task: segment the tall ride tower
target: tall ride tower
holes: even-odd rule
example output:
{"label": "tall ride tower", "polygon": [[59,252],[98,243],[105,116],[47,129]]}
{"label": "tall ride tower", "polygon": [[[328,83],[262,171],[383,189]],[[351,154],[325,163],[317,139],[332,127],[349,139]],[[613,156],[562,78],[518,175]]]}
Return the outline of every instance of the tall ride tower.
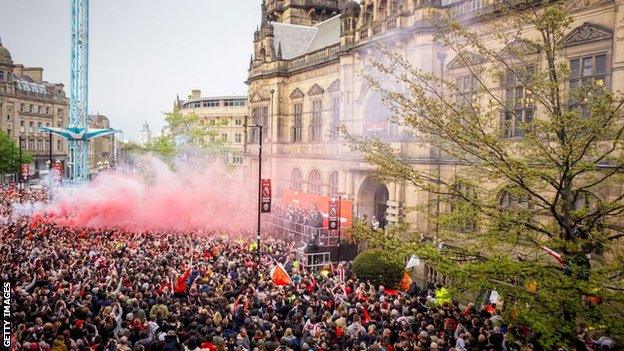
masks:
{"label": "tall ride tower", "polygon": [[89,177],[89,167],[88,156],[89,140],[99,137],[116,133],[114,129],[104,129],[88,130],[88,74],[89,24],[89,0],[71,0],[71,52],[70,105],[69,126],[65,128],[56,128],[42,127],[41,130],[54,133],[67,139],[69,143],[70,161],[70,176],[72,181],[77,182],[87,181]]}

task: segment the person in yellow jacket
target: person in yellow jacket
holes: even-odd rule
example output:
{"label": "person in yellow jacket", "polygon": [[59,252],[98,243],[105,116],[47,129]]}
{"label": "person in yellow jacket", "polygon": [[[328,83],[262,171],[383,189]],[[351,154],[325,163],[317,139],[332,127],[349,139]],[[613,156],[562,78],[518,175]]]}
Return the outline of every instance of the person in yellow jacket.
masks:
{"label": "person in yellow jacket", "polygon": [[450,304],[452,302],[450,292],[444,287],[440,284],[437,284],[437,289],[435,293],[435,298],[438,305],[445,305],[443,304],[448,303]]}

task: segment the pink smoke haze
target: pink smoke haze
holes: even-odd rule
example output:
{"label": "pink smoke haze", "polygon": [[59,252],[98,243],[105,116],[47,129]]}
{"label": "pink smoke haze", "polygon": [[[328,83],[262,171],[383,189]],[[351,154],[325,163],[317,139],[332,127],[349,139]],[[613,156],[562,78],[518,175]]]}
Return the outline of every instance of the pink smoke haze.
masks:
{"label": "pink smoke haze", "polygon": [[237,232],[252,230],[255,219],[255,207],[252,200],[256,195],[245,192],[246,187],[241,172],[227,173],[222,166],[211,163],[210,167],[197,167],[207,163],[198,162],[180,168],[175,172],[170,171],[166,165],[155,158],[143,157],[140,161],[140,171],[126,173],[111,171],[102,173],[92,182],[76,188],[62,188],[55,195],[56,199],[44,211],[49,220],[66,226],[102,228],[115,227],[136,230],[157,230],[190,231],[198,229]]}

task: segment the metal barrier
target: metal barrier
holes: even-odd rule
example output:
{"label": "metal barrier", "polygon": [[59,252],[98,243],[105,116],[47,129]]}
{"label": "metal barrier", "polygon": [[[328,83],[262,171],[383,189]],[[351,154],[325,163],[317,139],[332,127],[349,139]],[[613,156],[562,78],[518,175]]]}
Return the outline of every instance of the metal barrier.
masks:
{"label": "metal barrier", "polygon": [[298,240],[304,243],[308,243],[314,239],[320,246],[334,246],[338,245],[338,239],[340,235],[339,231],[326,228],[318,228],[294,222],[274,215],[264,214],[262,217],[262,223],[265,229],[278,231],[281,235],[286,234],[290,236],[293,236]]}
{"label": "metal barrier", "polygon": [[331,264],[330,252],[306,253],[301,250],[297,250],[296,253],[297,259],[305,269],[309,272],[317,272],[326,265]]}

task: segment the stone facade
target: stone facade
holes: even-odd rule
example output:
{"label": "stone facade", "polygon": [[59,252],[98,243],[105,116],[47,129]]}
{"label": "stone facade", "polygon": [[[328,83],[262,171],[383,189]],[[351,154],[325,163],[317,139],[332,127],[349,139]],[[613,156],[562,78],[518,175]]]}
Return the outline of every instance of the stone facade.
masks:
{"label": "stone facade", "polygon": [[[490,2],[477,0],[457,1],[386,0],[334,1],[265,0],[262,4],[261,25],[254,35],[254,53],[250,63],[248,80],[251,121],[264,124],[266,132],[264,151],[263,177],[273,179],[278,198],[287,188],[330,196],[341,192],[354,201],[355,215],[385,217],[389,224],[404,220],[420,232],[429,233],[434,229],[426,213],[404,210],[411,207],[437,203],[435,196],[403,183],[378,184],[369,176],[370,166],[350,152],[335,134],[335,127],[342,123],[353,133],[382,137],[409,155],[415,168],[431,170],[443,178],[454,177],[457,165],[443,161],[435,150],[418,145],[399,127],[388,122],[389,113],[382,103],[380,97],[362,77],[362,71],[371,72],[370,58],[379,56],[376,45],[381,44],[405,57],[415,66],[438,75],[444,74],[456,78],[466,74],[449,53],[434,44],[424,18],[431,7],[442,8],[459,18],[471,18],[474,14],[488,12]],[[624,91],[624,1],[594,0],[566,1],[574,19],[562,55],[565,60],[601,56],[605,59],[605,85],[613,90]],[[505,29],[505,19],[501,18],[487,24],[476,21],[472,25],[482,30],[485,36],[493,34],[492,28]],[[257,173],[256,138],[250,134],[248,151],[251,155],[250,180]]]}
{"label": "stone facade", "polygon": [[246,96],[231,96],[209,97],[201,97],[201,90],[193,90],[186,100],[177,99],[174,105],[174,109],[176,109],[183,115],[194,113],[199,117],[202,123],[209,124],[214,123],[216,132],[215,139],[219,137],[229,151],[227,155],[223,155],[224,161],[235,165],[242,165],[245,142],[245,125],[248,119],[248,105]]}
{"label": "stone facade", "polygon": [[30,167],[32,175],[36,175],[41,171],[47,171],[50,154],[50,137],[51,139],[53,162],[59,161],[66,166],[68,159],[68,146],[66,141],[59,137],[39,131],[39,127],[45,126],[52,127],[63,127],[67,125],[69,116],[69,101],[66,97],[63,84],[55,83],[49,83],[43,80],[43,67],[27,67],[13,62],[10,52],[0,42],[0,130],[6,133],[18,143],[21,138],[23,150],[34,156],[34,162]]}
{"label": "stone facade", "polygon": [[[89,174],[95,174],[114,165],[114,145],[115,137],[111,135],[106,136],[93,139],[89,142]],[[88,129],[110,129],[110,122],[107,116],[97,114],[99,115],[92,115],[88,116]]]}

